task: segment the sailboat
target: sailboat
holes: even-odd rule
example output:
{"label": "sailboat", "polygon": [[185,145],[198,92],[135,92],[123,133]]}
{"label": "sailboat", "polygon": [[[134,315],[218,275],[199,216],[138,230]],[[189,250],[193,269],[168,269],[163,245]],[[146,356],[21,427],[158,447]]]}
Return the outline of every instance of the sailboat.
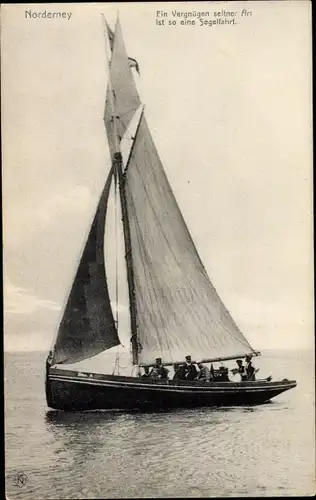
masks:
{"label": "sailboat", "polygon": [[[296,386],[296,381],[286,379],[278,381],[269,380],[225,381],[214,378],[208,382],[204,380],[175,380],[140,377],[141,369],[155,366],[158,357],[163,367],[182,363],[189,354],[193,362],[213,363],[260,355],[249,343],[222,302],[205,269],[172,191],[150,131],[135,80],[139,68],[136,60],[128,56],[122,34],[120,22],[118,17],[113,32],[104,19],[104,31],[108,44],[108,79],[104,119],[111,159],[111,165],[61,319],[54,344],[46,359],[46,400],[49,408],[70,411],[115,409],[130,410],[233,405],[259,405]],[[107,266],[104,247],[106,238],[107,211],[111,185],[118,194],[122,217],[121,229],[124,237],[127,285],[128,289],[132,364],[137,369],[132,376],[85,372],[64,368],[120,345],[120,338],[110,299]]]}

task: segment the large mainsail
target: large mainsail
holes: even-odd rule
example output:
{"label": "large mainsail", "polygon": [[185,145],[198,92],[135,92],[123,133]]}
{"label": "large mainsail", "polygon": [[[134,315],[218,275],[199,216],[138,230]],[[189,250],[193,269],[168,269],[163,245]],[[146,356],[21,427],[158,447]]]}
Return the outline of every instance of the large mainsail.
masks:
{"label": "large mainsail", "polygon": [[120,343],[111,307],[107,283],[104,258],[104,242],[106,215],[111,181],[113,173],[111,169],[101,196],[91,228],[77,271],[63,316],[60,324],[54,349],[52,364],[74,363],[93,356]]}
{"label": "large mainsail", "polygon": [[138,130],[127,171],[125,188],[130,222],[138,318],[138,339],[141,345],[140,363],[153,363],[156,356],[161,356],[164,362],[182,361],[187,354],[191,354],[196,361],[205,358],[222,358],[249,353],[253,350],[231,317],[214,288],[200,259],[169,184],[149,130],[145,117],[143,116]]}
{"label": "large mainsail", "polygon": [[[139,360],[140,364],[152,364],[158,355],[166,363],[184,360],[185,355],[190,354],[195,360],[224,358],[240,356],[254,351],[235,323],[219,297],[207,274],[198,254],[171,189],[149,130],[145,116],[142,115],[124,177],[124,194],[126,198],[131,242],[134,281],[132,285],[135,291],[137,316],[137,337],[140,345]],[[119,22],[117,22],[113,42],[110,77],[115,103],[115,113],[118,132],[121,139],[140,102],[124,45]],[[110,147],[112,142],[111,130],[112,116],[105,114]]]}

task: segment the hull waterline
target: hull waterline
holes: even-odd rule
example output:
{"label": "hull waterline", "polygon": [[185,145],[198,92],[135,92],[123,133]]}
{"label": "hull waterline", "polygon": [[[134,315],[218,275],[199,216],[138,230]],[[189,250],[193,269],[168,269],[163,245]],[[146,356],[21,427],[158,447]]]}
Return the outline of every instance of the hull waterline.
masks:
{"label": "hull waterline", "polygon": [[46,374],[46,397],[48,407],[59,410],[72,411],[118,409],[120,410],[149,409],[190,408],[201,407],[259,405],[267,402],[276,396],[296,386],[296,381],[285,380],[274,382],[261,381],[249,382],[217,382],[203,383],[196,381],[190,382],[182,381],[178,382],[170,381],[166,382],[140,378],[77,372],[68,370],[62,370],[51,368]]}

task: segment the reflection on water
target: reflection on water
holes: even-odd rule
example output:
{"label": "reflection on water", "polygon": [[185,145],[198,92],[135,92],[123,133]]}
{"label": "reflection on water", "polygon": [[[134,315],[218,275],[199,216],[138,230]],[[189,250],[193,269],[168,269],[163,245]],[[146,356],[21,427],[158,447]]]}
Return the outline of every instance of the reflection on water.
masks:
{"label": "reflection on water", "polygon": [[[70,413],[45,409],[42,362],[34,355],[27,360],[12,356],[7,368],[9,374],[6,392],[6,426],[7,492],[10,498],[98,498],[185,497],[297,495],[310,494],[314,491],[312,483],[314,473],[313,394],[312,372],[306,371],[306,363],[298,363],[295,367],[300,388],[285,393],[269,404],[257,407],[207,408],[147,412],[135,411],[128,413],[113,411]],[[18,471],[27,473],[28,483],[22,488],[15,487],[11,477]],[[293,359],[288,359],[289,366],[293,369]]]}

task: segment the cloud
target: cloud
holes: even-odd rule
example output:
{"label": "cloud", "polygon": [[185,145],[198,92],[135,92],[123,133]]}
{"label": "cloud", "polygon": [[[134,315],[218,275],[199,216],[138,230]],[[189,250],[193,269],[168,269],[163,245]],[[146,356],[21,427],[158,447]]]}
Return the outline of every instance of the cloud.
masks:
{"label": "cloud", "polygon": [[4,279],[4,310],[6,314],[33,314],[40,310],[44,309],[54,311],[60,310],[60,305],[50,300],[42,299],[31,293],[27,290],[23,288],[14,285],[7,276]]}

